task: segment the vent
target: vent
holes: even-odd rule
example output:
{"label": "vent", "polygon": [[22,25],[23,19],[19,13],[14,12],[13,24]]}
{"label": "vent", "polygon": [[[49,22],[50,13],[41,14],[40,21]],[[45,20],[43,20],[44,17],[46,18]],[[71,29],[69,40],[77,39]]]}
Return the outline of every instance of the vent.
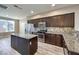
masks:
{"label": "vent", "polygon": [[19,9],[23,9],[22,8],[16,5],[13,6],[17,8]]}
{"label": "vent", "polygon": [[4,5],[0,4],[0,8],[7,9],[8,7]]}

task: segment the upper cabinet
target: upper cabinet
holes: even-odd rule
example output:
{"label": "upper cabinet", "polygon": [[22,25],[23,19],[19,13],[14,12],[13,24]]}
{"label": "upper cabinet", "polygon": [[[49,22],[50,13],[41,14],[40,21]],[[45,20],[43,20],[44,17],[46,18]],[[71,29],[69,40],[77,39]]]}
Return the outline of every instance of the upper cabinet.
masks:
{"label": "upper cabinet", "polygon": [[63,26],[63,22],[64,18],[61,14],[60,16],[55,16],[51,17],[51,23],[50,21],[51,27],[59,27]]}
{"label": "upper cabinet", "polygon": [[33,20],[28,20],[28,23],[34,24],[34,27],[38,27],[38,24],[39,20],[37,19]]}
{"label": "upper cabinet", "polygon": [[64,26],[70,27],[68,26],[73,27],[74,27],[74,22],[75,24],[74,17],[75,16],[74,13],[69,13],[71,14],[65,14],[64,17]]}
{"label": "upper cabinet", "polygon": [[48,17],[40,18],[38,19],[28,20],[28,23],[33,23],[36,28],[38,26],[38,22],[46,22],[46,26],[49,27],[74,27],[74,13],[69,13],[67,14],[59,15]]}

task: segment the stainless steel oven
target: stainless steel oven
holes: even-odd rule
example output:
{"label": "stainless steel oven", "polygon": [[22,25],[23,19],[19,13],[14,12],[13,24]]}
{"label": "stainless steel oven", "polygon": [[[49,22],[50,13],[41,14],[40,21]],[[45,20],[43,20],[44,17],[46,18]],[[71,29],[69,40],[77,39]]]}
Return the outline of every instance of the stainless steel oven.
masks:
{"label": "stainless steel oven", "polygon": [[37,33],[38,35],[38,41],[41,42],[45,42],[45,34],[43,33]]}
{"label": "stainless steel oven", "polygon": [[41,30],[37,32],[38,34],[38,41],[43,42],[45,42],[45,32],[47,32],[47,30]]}
{"label": "stainless steel oven", "polygon": [[45,33],[47,30],[46,26],[46,22],[39,22],[38,25],[39,30],[38,33],[38,41],[43,42],[45,42]]}

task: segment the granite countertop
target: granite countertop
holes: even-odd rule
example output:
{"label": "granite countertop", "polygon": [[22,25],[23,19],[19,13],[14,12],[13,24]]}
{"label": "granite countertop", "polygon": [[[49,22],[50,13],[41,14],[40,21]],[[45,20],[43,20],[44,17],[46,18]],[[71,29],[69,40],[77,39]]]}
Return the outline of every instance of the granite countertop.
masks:
{"label": "granite countertop", "polygon": [[71,33],[65,32],[47,32],[45,33],[55,34],[59,34],[63,35],[64,40],[66,44],[69,51],[75,52],[79,53],[79,41],[78,37],[77,37],[75,32],[69,32]]}
{"label": "granite countertop", "polygon": [[27,39],[31,39],[37,36],[37,35],[27,33],[27,34],[15,33],[10,34],[13,35],[20,37]]}

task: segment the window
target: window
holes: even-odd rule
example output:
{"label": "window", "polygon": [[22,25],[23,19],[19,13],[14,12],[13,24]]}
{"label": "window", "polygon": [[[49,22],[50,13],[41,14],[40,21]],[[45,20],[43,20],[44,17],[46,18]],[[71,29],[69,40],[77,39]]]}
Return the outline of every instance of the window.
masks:
{"label": "window", "polygon": [[4,20],[0,19],[0,32],[13,32],[15,28],[15,22],[13,21],[8,20]]}
{"label": "window", "polygon": [[14,29],[15,25],[14,21],[8,21],[8,31],[10,32],[14,31],[15,27]]}

